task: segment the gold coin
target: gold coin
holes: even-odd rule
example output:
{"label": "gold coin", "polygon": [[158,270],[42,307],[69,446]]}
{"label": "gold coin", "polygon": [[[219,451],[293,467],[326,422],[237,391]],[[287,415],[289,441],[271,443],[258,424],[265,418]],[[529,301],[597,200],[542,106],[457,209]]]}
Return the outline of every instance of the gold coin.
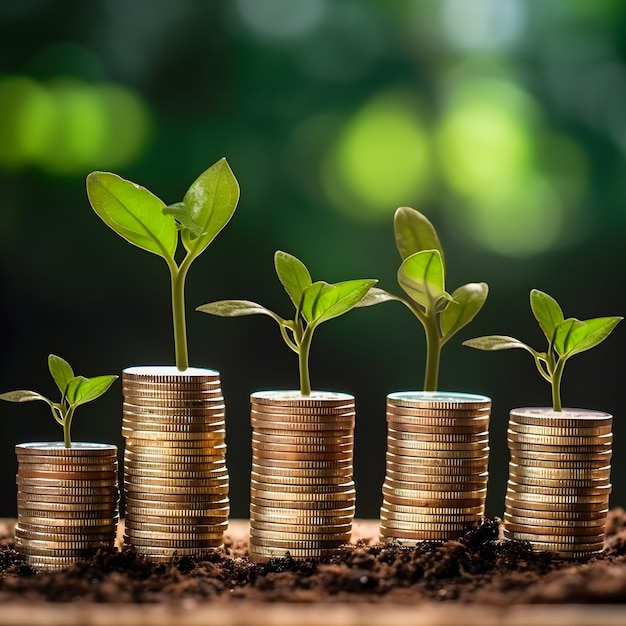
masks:
{"label": "gold coin", "polygon": [[509,424],[509,430],[523,435],[545,436],[552,437],[556,436],[561,437],[570,437],[574,436],[586,439],[593,438],[598,436],[611,434],[611,425],[600,426],[591,428],[587,427],[570,427],[566,425],[555,427],[520,424],[510,421]]}
{"label": "gold coin", "polygon": [[330,457],[341,455],[352,454],[353,450],[353,444],[351,443],[341,446],[333,446],[310,444],[305,444],[295,443],[287,444],[265,443],[252,439],[251,444],[253,452],[258,450],[264,452],[269,452],[273,451],[281,453],[315,453],[328,455]]}
{"label": "gold coin", "polygon": [[402,491],[427,491],[436,496],[441,492],[447,492],[472,491],[485,488],[487,484],[487,477],[483,480],[471,480],[467,478],[459,482],[451,481],[444,482],[424,481],[395,480],[386,475],[383,487],[387,489],[397,492]]}
{"label": "gold coin", "polygon": [[484,509],[484,505],[465,507],[446,506],[445,502],[438,506],[433,507],[419,506],[407,506],[390,503],[383,503],[380,511],[388,515],[434,515],[455,517],[456,516],[464,516],[483,517]]}
{"label": "gold coin", "polygon": [[457,489],[451,490],[418,489],[402,488],[397,488],[384,481],[382,489],[384,495],[394,497],[411,498],[417,500],[434,498],[444,500],[454,499],[461,500],[483,497],[486,493],[486,487],[472,488],[464,490]]}
{"label": "gold coin", "polygon": [[510,412],[510,418],[518,423],[529,424],[534,424],[540,426],[556,426],[565,425],[571,427],[593,427],[613,422],[610,414],[598,411],[579,409],[566,409],[560,412],[552,411],[540,408],[528,407],[527,408],[515,409]]}
{"label": "gold coin", "polygon": [[403,520],[392,518],[386,518],[381,520],[381,526],[388,530],[406,531],[423,533],[430,532],[444,533],[462,531],[466,531],[473,526],[474,520],[468,522],[466,521],[457,522],[439,521],[432,519],[424,521],[412,521],[408,522]]}
{"label": "gold coin", "polygon": [[425,392],[421,391],[413,392],[394,392],[387,395],[387,405],[427,408],[446,408],[471,409],[489,407],[491,406],[491,400],[489,397],[476,394],[470,394],[451,392]]}
{"label": "gold coin", "polygon": [[178,391],[173,393],[163,390],[147,390],[128,388],[123,389],[123,395],[124,403],[139,407],[150,406],[156,406],[175,409],[180,408],[197,407],[215,403],[223,403],[224,399],[222,393],[221,388],[216,387],[190,393],[186,393]]}
{"label": "gold coin", "polygon": [[252,472],[258,480],[265,481],[276,480],[280,481],[295,477],[302,479],[308,477],[317,478],[321,478],[325,477],[331,479],[347,478],[352,479],[352,464],[337,467],[312,468],[284,468],[254,463],[252,465]]}
{"label": "gold coin", "polygon": [[350,540],[350,532],[346,533],[317,533],[313,532],[297,534],[289,533],[275,532],[251,528],[250,540],[257,544],[261,544],[270,545],[278,543],[281,547],[288,547],[291,545],[304,546],[309,545],[328,546],[348,544]]}
{"label": "gold coin", "polygon": [[63,443],[31,442],[27,442],[15,445],[15,452],[18,457],[27,456],[60,456],[69,459],[77,457],[88,457],[86,462],[89,462],[89,458],[104,457],[114,457],[118,454],[116,445],[90,442],[74,442],[70,448],[66,448]]}
{"label": "gold coin", "polygon": [[408,450],[417,451],[412,454],[422,454],[422,450],[434,452],[465,452],[463,453],[483,451],[488,445],[488,439],[477,440],[470,443],[464,442],[459,442],[449,443],[441,441],[411,441],[399,440],[388,436],[387,441],[387,451],[398,454],[409,454]]}
{"label": "gold coin", "polygon": [[89,519],[108,518],[113,511],[112,509],[104,510],[106,511],[89,509],[83,510],[51,509],[45,507],[29,508],[20,502],[18,505],[18,514],[28,517],[47,517],[51,519],[57,518],[70,520],[71,519]]}
{"label": "gold coin", "polygon": [[488,431],[488,421],[483,422],[469,426],[460,426],[456,424],[452,425],[429,424],[425,425],[420,424],[404,423],[388,419],[388,432],[398,432],[411,433],[415,436],[420,435],[444,435],[449,433],[457,436],[462,435],[469,436],[483,433]]}
{"label": "gold coin", "polygon": [[58,502],[52,502],[45,500],[34,500],[18,495],[17,502],[20,509],[28,509],[41,511],[81,513],[88,512],[93,512],[103,516],[108,512],[113,512],[117,510],[117,501],[101,503],[77,503],[72,501],[60,503]]}
{"label": "gold coin", "polygon": [[444,475],[459,476],[464,476],[479,475],[488,471],[488,462],[484,460],[477,462],[472,461],[466,464],[451,464],[443,463],[439,465],[428,463],[423,465],[414,461],[408,463],[392,461],[387,457],[386,470],[400,474],[420,474],[429,476],[433,475],[440,476]]}
{"label": "gold coin", "polygon": [[339,392],[317,391],[311,391],[310,395],[304,396],[297,390],[273,390],[271,391],[261,391],[252,393],[250,397],[251,404],[274,405],[278,405],[299,407],[331,407],[346,404],[354,404],[355,400],[353,395]]}
{"label": "gold coin", "polygon": [[193,516],[184,511],[182,515],[171,515],[170,512],[158,511],[153,510],[143,514],[134,509],[128,511],[125,520],[126,524],[130,524],[136,528],[144,524],[159,526],[154,530],[162,530],[167,528],[175,530],[183,527],[210,526],[214,528],[221,527],[227,527],[228,523],[227,519],[228,511],[221,515],[216,515],[212,512],[203,511],[199,511]]}
{"label": "gold coin", "polygon": [[289,538],[289,535],[284,538],[269,538],[253,535],[251,533],[250,542],[250,547],[264,547],[291,550],[330,549],[336,548],[348,542],[348,539],[322,539],[300,540]]}
{"label": "gold coin", "polygon": [[519,541],[528,541],[535,543],[559,545],[559,550],[576,547],[579,551],[582,546],[589,545],[594,546],[603,544],[604,538],[604,532],[593,535],[575,535],[569,534],[563,535],[551,534],[541,534],[530,532],[521,532],[510,529],[505,524],[505,536],[508,538],[513,538]]}
{"label": "gold coin", "polygon": [[388,437],[397,440],[420,441],[440,441],[452,443],[471,443],[478,440],[488,439],[489,433],[487,430],[483,430],[466,433],[460,432],[454,429],[443,429],[434,427],[430,429],[430,432],[416,432],[403,429],[395,429],[389,426],[387,430]]}
{"label": "gold coin", "polygon": [[190,502],[188,507],[182,508],[180,503],[177,504],[178,508],[169,508],[153,506],[126,504],[126,518],[141,521],[164,523],[191,522],[205,520],[203,523],[215,523],[229,516],[229,507],[203,507],[201,503],[197,503]]}
{"label": "gold coin", "polygon": [[536,495],[556,496],[560,495],[567,496],[576,496],[602,498],[611,493],[612,485],[608,484],[604,481],[592,487],[580,487],[576,486],[572,487],[564,486],[563,481],[553,481],[557,484],[551,485],[547,485],[545,480],[543,484],[537,485],[527,483],[521,484],[509,479],[507,483],[507,489],[519,495],[524,494],[525,496]]}
{"label": "gold coin", "polygon": [[507,496],[512,499],[519,502],[540,502],[564,505],[569,504],[588,504],[593,503],[606,505],[608,501],[608,493],[591,494],[592,495],[580,494],[576,488],[573,494],[563,493],[562,490],[555,490],[555,493],[534,493],[525,491],[517,492],[507,488]]}
{"label": "gold coin", "polygon": [[[131,492],[125,495],[126,504],[143,503],[142,506],[160,505],[163,509],[172,508],[179,508],[179,504],[186,507],[189,505],[197,505],[206,508],[210,508],[229,507],[229,497],[216,498],[215,494],[210,494],[194,493],[185,489],[179,494],[174,493],[158,494],[154,494],[148,491]],[[193,509],[193,506],[188,507]]]}
{"label": "gold coin", "polygon": [[157,442],[129,437],[126,442],[126,451],[134,451],[143,454],[154,454],[173,455],[182,454],[186,455],[207,454],[215,454],[226,450],[226,444],[222,443],[215,443],[208,440],[197,440],[193,439],[185,440],[168,440],[164,439]]}
{"label": "gold coin", "polygon": [[110,525],[102,526],[81,527],[71,526],[66,527],[62,525],[38,524],[30,524],[19,520],[15,530],[24,533],[37,533],[48,536],[56,536],[56,535],[72,537],[89,537],[103,535],[115,535],[117,523],[112,521]]}
{"label": "gold coin", "polygon": [[305,503],[303,507],[297,502],[287,501],[277,504],[276,501],[269,501],[269,504],[258,504],[253,501],[250,504],[250,517],[256,519],[266,519],[271,516],[287,519],[334,519],[339,520],[345,518],[353,518],[355,511],[355,505],[341,506],[341,503],[331,502],[332,506],[324,506],[317,507],[317,503],[312,503],[312,507]]}
{"label": "gold coin", "polygon": [[298,463],[329,462],[345,461],[352,462],[353,456],[352,451],[331,453],[311,451],[289,452],[281,452],[274,449],[263,450],[258,449],[253,446],[252,457],[255,462],[260,463],[260,459],[271,459],[276,462],[285,461],[297,462],[294,467],[299,466]]}
{"label": "gold coin", "polygon": [[[311,459],[304,455],[299,459],[294,460],[278,459],[257,456],[253,454],[252,461],[252,465],[264,468],[269,468],[273,471],[287,473],[294,471],[314,470],[318,471],[325,470],[351,470],[352,466],[352,455],[341,455],[347,457],[342,459],[329,458],[325,455],[321,455],[323,458],[315,458]],[[320,456],[316,454],[315,457]],[[269,471],[268,469],[262,471]]]}
{"label": "gold coin", "polygon": [[465,410],[459,409],[446,409],[399,407],[387,404],[386,409],[386,414],[388,418],[392,418],[398,421],[402,420],[409,423],[418,423],[424,425],[428,424],[435,425],[453,425],[458,419],[462,425],[470,425],[475,421],[489,420],[491,411],[491,408]]}
{"label": "gold coin", "polygon": [[254,431],[251,438],[259,444],[268,444],[291,445],[295,443],[302,445],[331,446],[331,448],[337,446],[341,449],[348,445],[353,445],[354,441],[354,437],[352,433],[335,435],[299,433],[289,432],[283,432],[279,434],[267,434]]}
{"label": "gold coin", "polygon": [[596,446],[609,444],[613,442],[613,437],[612,433],[592,436],[569,435],[548,435],[517,432],[508,427],[507,436],[509,441],[530,444],[536,444],[544,446]]}
{"label": "gold coin", "polygon": [[117,491],[115,493],[102,496],[96,496],[92,495],[88,496],[64,495],[29,493],[18,490],[17,495],[18,501],[29,501],[33,503],[46,503],[62,505],[71,510],[73,504],[81,507],[85,506],[98,505],[113,507],[117,506],[119,499]]}
{"label": "gold coin", "polygon": [[557,500],[549,501],[544,501],[522,500],[516,497],[516,494],[512,494],[508,491],[505,500],[507,508],[516,508],[535,511],[571,512],[580,513],[598,512],[608,508],[608,495],[603,498],[595,499],[590,502],[582,503],[576,501],[563,503]]}
{"label": "gold coin", "polygon": [[71,543],[84,541],[93,542],[99,542],[106,541],[112,544],[115,539],[115,529],[109,532],[94,533],[88,534],[79,533],[67,534],[55,533],[47,531],[37,531],[24,529],[19,526],[15,528],[15,536],[26,542],[33,540],[58,542],[63,543]]}
{"label": "gold coin", "polygon": [[228,479],[228,473],[227,468],[207,470],[199,470],[175,471],[164,469],[144,469],[131,466],[125,467],[125,475],[127,480],[137,482],[141,482],[144,478],[153,479],[157,479],[164,478],[171,481],[180,479],[189,480],[216,480],[220,481]]}
{"label": "gold coin", "polygon": [[304,559],[314,559],[324,557],[331,553],[340,552],[343,546],[339,546],[332,548],[321,548],[317,549],[311,548],[301,550],[292,548],[287,549],[283,548],[267,547],[250,544],[249,549],[249,554],[252,562],[267,561],[271,559],[281,558]]}
{"label": "gold coin", "polygon": [[605,525],[605,519],[583,519],[573,518],[564,520],[562,519],[552,519],[548,520],[539,518],[515,516],[505,512],[505,526],[511,530],[539,534],[560,534],[582,535],[604,533]]}
{"label": "gold coin", "polygon": [[439,531],[434,530],[414,531],[403,529],[392,528],[386,527],[381,524],[381,536],[388,538],[393,538],[420,541],[446,541],[456,539],[465,533],[467,529]]}
{"label": "gold coin", "polygon": [[271,490],[258,485],[251,485],[251,497],[256,502],[263,500],[277,501],[282,502],[284,498],[292,501],[310,503],[312,504],[319,501],[330,502],[344,502],[347,504],[354,499],[356,491],[353,487],[353,483],[349,483],[345,485],[331,486],[332,490],[322,486],[316,486],[310,491],[304,491],[303,486],[297,486],[291,489],[287,486],[277,486]]}
{"label": "gold coin", "polygon": [[144,384],[162,383],[170,385],[180,384],[184,387],[190,387],[195,385],[219,382],[219,371],[203,368],[189,368],[183,372],[176,371],[173,367],[167,366],[133,366],[123,370],[122,375],[122,383],[127,384],[133,382]]}
{"label": "gold coin", "polygon": [[270,493],[264,493],[260,495],[251,494],[250,498],[251,510],[253,505],[260,507],[278,508],[307,509],[319,511],[344,509],[353,505],[355,500],[355,491],[350,492],[346,492],[342,494],[337,494],[338,498],[331,498],[326,494],[320,494],[320,498],[314,498],[314,494],[309,494],[309,499],[301,498],[293,498],[294,494],[289,494],[289,497],[284,499],[267,497]]}
{"label": "gold coin", "polygon": [[229,487],[228,480],[219,481],[211,479],[183,479],[169,480],[164,478],[160,479],[150,479],[142,478],[140,480],[132,481],[128,480],[124,482],[124,486],[127,492],[131,494],[135,493],[170,494],[179,494],[183,493],[194,494],[211,494],[227,496]]}
{"label": "gold coin", "polygon": [[446,513],[444,523],[440,514],[434,515],[422,514],[418,508],[414,513],[401,513],[389,510],[383,506],[380,511],[381,521],[400,522],[407,524],[439,524],[443,523],[447,524],[471,524],[480,520],[482,516],[476,514],[456,515]]}
{"label": "gold coin", "polygon": [[605,520],[608,513],[608,508],[600,508],[596,506],[590,509],[572,510],[568,510],[544,508],[534,508],[523,506],[517,506],[519,504],[507,502],[505,513],[514,516],[535,519],[549,520],[549,519],[566,521],[571,520]]}
{"label": "gold coin", "polygon": [[137,461],[133,459],[126,459],[124,466],[126,473],[140,472],[153,473],[168,474],[172,472],[176,473],[180,472],[184,472],[188,475],[192,473],[201,472],[211,472],[214,474],[226,471],[225,459],[223,458],[212,462],[184,463],[156,463],[149,463]]}
{"label": "gold coin", "polygon": [[395,482],[403,482],[427,484],[432,483],[453,483],[486,482],[488,478],[488,471],[478,473],[478,471],[471,473],[465,471],[462,473],[435,473],[436,468],[422,468],[431,471],[418,474],[419,473],[404,471],[398,471],[391,469],[388,464],[386,471],[385,477]]}
{"label": "gold coin", "polygon": [[157,521],[151,518],[142,520],[133,519],[126,519],[126,527],[128,531],[133,533],[146,531],[157,534],[168,533],[177,535],[184,534],[189,534],[200,535],[204,533],[223,533],[228,527],[228,521],[221,519],[215,522],[210,522],[205,518],[198,522],[194,522],[187,519],[183,522],[174,524],[166,520],[162,522]]}
{"label": "gold coin", "polygon": [[255,484],[259,483],[266,486],[271,485],[290,485],[295,486],[299,485],[311,487],[317,485],[338,485],[345,484],[351,481],[352,477],[347,475],[331,476],[304,476],[296,475],[292,476],[278,475],[280,476],[260,474],[256,472],[251,472],[251,479]]}
{"label": "gold coin", "polygon": [[178,422],[173,420],[169,420],[160,422],[149,418],[144,420],[130,419],[125,416],[122,421],[123,427],[141,432],[145,431],[161,433],[165,432],[170,433],[200,433],[213,436],[206,438],[216,439],[223,442],[225,438],[225,423],[223,419],[212,421],[196,421]]}
{"label": "gold coin", "polygon": [[520,465],[527,467],[535,467],[559,469],[597,469],[605,467],[610,467],[611,454],[602,453],[598,458],[589,457],[583,460],[569,460],[565,458],[561,459],[561,455],[547,456],[546,453],[537,456],[529,457],[516,454],[511,454],[511,461]]}
{"label": "gold coin", "polygon": [[436,497],[430,492],[411,492],[417,495],[397,495],[390,493],[384,493],[383,505],[388,508],[392,505],[400,505],[408,507],[418,507],[435,508],[447,506],[458,508],[484,507],[486,493],[462,492],[451,494],[456,497],[445,498],[445,492],[437,492]]}
{"label": "gold coin", "polygon": [[280,404],[266,404],[255,402],[251,402],[251,412],[262,414],[271,414],[280,415],[285,414],[291,416],[302,416],[305,418],[312,416],[316,416],[322,419],[327,418],[331,419],[335,416],[340,416],[344,414],[355,412],[355,406],[354,402],[343,403],[326,406],[295,406]]}
{"label": "gold coin", "polygon": [[118,515],[101,518],[53,517],[48,515],[48,512],[44,512],[40,515],[36,515],[37,511],[33,511],[33,514],[27,514],[26,512],[18,510],[18,521],[21,527],[25,527],[29,525],[59,526],[76,527],[103,526],[109,526],[119,521]]}
{"label": "gold coin", "polygon": [[273,536],[268,533],[279,533],[283,535],[289,535],[296,538],[299,535],[347,535],[348,539],[351,533],[352,525],[351,521],[342,524],[328,523],[319,524],[311,523],[282,523],[271,520],[271,521],[252,519],[250,522],[252,528],[260,535],[266,532],[268,537]]}
{"label": "gold coin", "polygon": [[96,470],[92,471],[77,471],[70,473],[63,471],[47,471],[43,469],[35,470],[20,470],[18,476],[20,480],[25,479],[50,480],[64,483],[68,482],[81,483],[78,481],[85,481],[89,483],[98,485],[98,481],[115,481],[117,473],[115,469],[100,471]]}
{"label": "gold coin", "polygon": [[335,494],[342,493],[348,490],[354,489],[354,482],[350,480],[339,483],[331,483],[327,482],[317,483],[270,483],[257,481],[252,479],[250,484],[251,488],[257,496],[264,497],[271,497],[262,495],[266,492],[274,494],[272,498],[279,497],[283,497],[287,494],[303,494],[303,497],[312,494]]}
{"label": "gold coin", "polygon": [[386,456],[387,465],[410,468],[414,466],[425,467],[439,467],[452,470],[457,468],[474,470],[472,468],[488,466],[488,455],[468,456],[469,457],[430,456],[426,457],[422,455],[418,456],[414,456],[398,455],[387,451]]}
{"label": "gold coin", "polygon": [[24,455],[17,455],[18,464],[23,465],[29,465],[36,464],[41,467],[56,466],[68,467],[71,472],[78,470],[82,470],[86,468],[90,470],[113,467],[117,466],[117,455],[98,456],[66,457],[58,455],[40,455],[30,454]]}
{"label": "gold coin", "polygon": [[85,545],[77,548],[63,547],[51,548],[47,549],[43,548],[36,548],[24,545],[15,546],[21,555],[29,557],[34,556],[50,556],[70,558],[83,558],[86,556],[90,556],[102,548],[108,548],[113,547],[111,543],[107,544],[102,542],[91,545]]}
{"label": "gold coin", "polygon": [[294,424],[331,424],[336,423],[338,428],[345,428],[347,423],[354,422],[356,412],[353,405],[345,410],[329,412],[327,411],[317,412],[313,412],[305,410],[293,411],[290,409],[280,409],[264,410],[261,406],[260,408],[252,407],[250,415],[257,420],[267,423],[268,427],[272,427],[273,422],[287,423],[291,426]]}
{"label": "gold coin", "polygon": [[159,453],[145,452],[138,450],[134,447],[125,451],[124,459],[130,461],[137,463],[154,464],[178,464],[191,465],[203,463],[213,463],[223,461],[225,458],[226,446],[217,450],[210,447],[202,449],[194,449],[190,452],[182,450],[165,449]]}
{"label": "gold coin", "polygon": [[593,479],[558,479],[550,480],[546,478],[542,478],[523,476],[518,476],[516,472],[510,472],[509,477],[510,481],[524,489],[529,488],[536,491],[536,488],[545,488],[546,490],[561,489],[573,489],[580,490],[584,493],[589,493],[598,489],[607,486],[609,482],[608,479],[595,480]]}
{"label": "gold coin", "polygon": [[148,445],[153,445],[156,441],[161,442],[170,441],[179,443],[184,441],[186,445],[189,441],[196,440],[199,442],[204,442],[205,447],[210,440],[217,443],[222,443],[221,438],[216,438],[211,430],[205,431],[196,431],[186,430],[187,431],[162,430],[164,431],[140,429],[123,425],[122,428],[122,435],[127,438],[131,438],[138,442],[146,441]]}
{"label": "gold coin", "polygon": [[[20,462],[18,472],[19,477],[34,477],[42,475],[45,479],[51,475],[62,476],[66,480],[70,479],[78,474],[83,481],[90,473],[98,479],[105,478],[110,476],[115,477],[117,473],[117,462],[113,465],[101,466],[97,469],[85,471],[77,471],[75,466],[73,470],[71,466],[53,465],[46,464],[44,467],[39,463],[26,463]],[[84,470],[83,466],[80,470]]]}
{"label": "gold coin", "polygon": [[251,414],[250,423],[255,431],[261,432],[266,434],[297,433],[323,433],[327,432],[336,436],[347,435],[352,434],[354,427],[354,418],[340,422],[336,421],[330,422],[292,422],[273,420],[271,421],[259,419]]}
{"label": "gold coin", "polygon": [[124,534],[124,542],[137,548],[142,547],[156,553],[161,549],[166,548],[173,550],[193,549],[198,550],[202,548],[218,548],[223,546],[223,538],[219,537],[212,539],[196,538],[184,539],[180,538],[164,539],[155,539],[142,537],[132,536]]}
{"label": "gold coin", "polygon": [[536,457],[557,451],[564,459],[566,455],[575,454],[584,456],[595,456],[602,453],[612,453],[612,443],[605,443],[597,445],[580,445],[576,444],[572,445],[542,445],[517,441],[512,441],[509,437],[508,442],[508,446],[511,453],[520,456]]}
{"label": "gold coin", "polygon": [[561,479],[570,480],[574,479],[607,480],[610,478],[610,473],[611,467],[607,466],[600,468],[569,468],[559,469],[543,467],[529,467],[511,462],[509,466],[510,472],[514,472],[518,476],[524,476],[556,480]]}

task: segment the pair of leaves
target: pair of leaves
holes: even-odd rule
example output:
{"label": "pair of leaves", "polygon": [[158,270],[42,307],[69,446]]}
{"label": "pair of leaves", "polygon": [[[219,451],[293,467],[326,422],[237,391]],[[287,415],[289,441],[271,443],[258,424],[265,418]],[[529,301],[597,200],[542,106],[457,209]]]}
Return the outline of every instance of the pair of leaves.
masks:
{"label": "pair of leaves", "polygon": [[623,318],[619,316],[595,318],[583,321],[575,318],[565,318],[561,308],[557,301],[546,293],[534,288],[530,294],[530,303],[533,314],[548,341],[548,352],[541,353],[513,337],[496,335],[476,338],[464,342],[465,345],[479,349],[492,351],[516,348],[524,349],[546,362],[550,361],[549,354],[553,349],[559,359],[567,359],[576,354],[589,350],[604,341]]}
{"label": "pair of leaves", "polygon": [[363,306],[389,300],[396,300],[404,303],[425,323],[434,323],[433,317],[439,317],[439,330],[442,344],[473,320],[483,306],[488,294],[488,286],[484,283],[470,283],[460,287],[450,294],[445,289],[445,271],[443,249],[433,225],[423,214],[409,207],[401,207],[396,212],[394,218],[394,231],[397,248],[403,260],[398,271],[398,282],[410,299],[411,303],[379,289],[373,289],[359,305]]}
{"label": "pair of leaves", "polygon": [[87,178],[87,194],[93,209],[106,224],[126,240],[140,248],[165,258],[168,262],[172,262],[178,245],[178,231],[181,230],[181,238],[188,255],[194,258],[201,254],[232,217],[239,199],[239,186],[226,160],[222,158],[198,177],[186,192],[182,202],[167,206],[147,189],[111,173],[103,172],[92,172]]}
{"label": "pair of leaves", "polygon": [[285,320],[270,310],[256,303],[244,300],[224,300],[202,305],[197,310],[210,314],[226,317],[234,317],[257,314],[266,314],[281,324],[294,329],[300,316],[308,327],[315,327],[324,322],[341,315],[358,305],[377,281],[366,279],[348,281],[332,284],[322,281],[313,282],[309,272],[304,264],[294,256],[279,250],[275,254],[275,268],[279,279],[289,297],[296,308],[297,313],[293,321]]}
{"label": "pair of leaves", "polygon": [[81,376],[76,376],[68,362],[52,353],[48,358],[49,371],[61,393],[61,403],[55,403],[39,393],[27,390],[19,390],[0,394],[0,399],[13,402],[23,402],[39,400],[47,403],[52,408],[54,418],[63,424],[69,413],[73,412],[76,407],[96,399],[105,393],[118,377],[114,375],[89,378]]}

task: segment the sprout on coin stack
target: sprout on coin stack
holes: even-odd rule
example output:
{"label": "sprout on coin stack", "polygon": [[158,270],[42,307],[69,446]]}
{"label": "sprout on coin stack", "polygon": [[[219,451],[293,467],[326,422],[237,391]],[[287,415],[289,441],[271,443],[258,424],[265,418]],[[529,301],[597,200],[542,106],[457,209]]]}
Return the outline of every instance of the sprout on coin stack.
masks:
{"label": "sprout on coin stack", "polygon": [[488,397],[474,394],[437,392],[442,347],[476,316],[487,298],[488,288],[485,283],[471,283],[463,285],[450,294],[446,291],[443,249],[433,225],[424,215],[407,206],[396,210],[394,221],[395,241],[402,260],[398,272],[398,281],[408,298],[398,297],[380,289],[372,289],[362,304],[387,301],[399,301],[411,311],[424,327],[427,351],[423,391],[398,392],[387,395],[387,419],[388,427],[386,471],[381,512],[381,539],[411,544],[423,540],[444,540],[457,538],[484,515],[488,466],[488,430],[491,402]]}
{"label": "sprout on coin stack", "polygon": [[21,390],[0,394],[0,399],[12,402],[45,401],[49,406],[54,418],[63,428],[64,442],[23,443],[16,446],[18,462],[17,487],[18,521],[15,532],[16,548],[32,566],[42,569],[58,569],[91,555],[100,548],[114,546],[118,516],[117,449],[115,445],[71,441],[71,427],[75,411],[80,406],[99,397],[107,391],[117,376],[101,376],[90,378],[75,376],[70,364],[52,353],[48,358],[49,370],[61,394],[61,402],[55,402],[36,392]]}
{"label": "sprout on coin stack", "polygon": [[[196,178],[181,201],[168,206],[148,190],[111,173],[95,172],[87,177],[87,191],[92,207],[103,221],[131,244],[164,258],[170,272],[176,366],[131,367],[124,370],[122,378],[124,401],[123,434],[126,438],[124,465],[124,482],[126,501],[125,539],[141,553],[154,560],[168,559],[175,555],[201,555],[222,546],[229,513],[228,475],[225,463],[225,410],[218,371],[188,367],[188,358],[184,293],[186,276],[191,265],[226,225],[234,213],[239,197],[238,183],[225,159],[221,159]],[[185,253],[179,264],[175,260],[180,238]]]}
{"label": "sprout on coin stack", "polygon": [[559,553],[563,558],[577,558],[589,555],[602,550],[610,490],[610,463],[612,452],[612,415],[599,411],[563,408],[560,389],[565,363],[573,356],[596,346],[608,336],[623,317],[602,317],[583,321],[565,317],[556,299],[534,288],[530,294],[531,309],[548,342],[548,351],[540,352],[512,337],[499,335],[480,337],[466,341],[463,345],[490,351],[520,348],[530,352],[542,377],[551,384],[553,407],[511,409],[508,433],[508,443],[511,456],[505,514],[505,535],[511,539],[530,541],[535,548]]}
{"label": "sprout on coin stack", "polygon": [[250,522],[251,526],[250,555],[254,561],[284,556],[287,551],[294,558],[318,557],[350,540],[356,493],[353,480],[353,436],[355,416],[354,396],[347,394],[311,390],[308,361],[313,333],[320,324],[347,312],[359,304],[377,280],[365,279],[330,284],[322,281],[313,282],[305,265],[294,256],[278,250],[275,255],[275,268],[279,279],[296,309],[294,319],[288,320],[253,302],[240,300],[218,301],[201,306],[197,310],[217,316],[234,317],[256,314],[268,315],[275,320],[288,347],[299,356],[300,391],[260,391],[251,395],[252,462]]}

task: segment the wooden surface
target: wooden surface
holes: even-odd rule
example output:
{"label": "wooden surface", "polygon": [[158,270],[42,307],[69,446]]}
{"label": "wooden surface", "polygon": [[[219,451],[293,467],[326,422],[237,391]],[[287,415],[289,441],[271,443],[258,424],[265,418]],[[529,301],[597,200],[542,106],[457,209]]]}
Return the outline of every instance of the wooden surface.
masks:
{"label": "wooden surface", "polygon": [[[187,603],[170,607],[162,605],[108,605],[84,603],[37,605],[15,602],[1,604],[0,609],[0,626],[296,626],[626,626],[626,607],[594,605],[547,605],[496,607],[447,603],[441,604],[398,605],[361,603],[288,604],[284,603]],[[353,538],[378,537],[378,521],[356,521]],[[234,537],[246,537],[248,533],[248,521],[231,521],[229,534]]]}

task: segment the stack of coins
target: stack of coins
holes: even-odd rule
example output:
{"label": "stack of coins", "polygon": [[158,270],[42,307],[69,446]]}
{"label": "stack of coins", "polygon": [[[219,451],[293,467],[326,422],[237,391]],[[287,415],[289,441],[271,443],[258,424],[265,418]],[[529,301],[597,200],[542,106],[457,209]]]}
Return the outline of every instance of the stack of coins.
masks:
{"label": "stack of coins", "polygon": [[388,428],[385,482],[383,486],[383,504],[381,510],[381,540],[399,542],[408,546],[426,540],[448,540],[457,538],[483,517],[488,476],[488,432],[491,404],[489,397],[470,394],[426,392],[400,392],[387,395],[387,422]]}
{"label": "stack of coins", "polygon": [[15,531],[15,547],[33,567],[45,570],[59,569],[92,555],[100,548],[113,548],[115,540],[118,517],[117,450],[113,445],[90,443],[74,443],[71,448],[65,448],[62,442],[54,443],[26,443],[15,446],[18,462],[17,487],[18,522]]}
{"label": "stack of coins", "polygon": [[250,523],[250,556],[252,560],[263,560],[275,557],[284,557],[287,551],[294,558],[320,557],[350,541],[355,505],[355,491],[353,479],[353,437],[355,418],[354,397],[347,394],[324,392],[313,392],[305,398],[297,391],[256,392],[251,396],[252,458]]}
{"label": "stack of coins", "polygon": [[556,552],[563,558],[581,558],[602,550],[610,490],[610,463],[612,452],[612,415],[603,412],[565,408],[561,413],[545,408],[520,408],[510,412],[508,443],[511,456],[505,515],[505,537],[512,539],[530,541],[534,548]]}
{"label": "stack of coins", "polygon": [[177,555],[201,556],[223,546],[223,534],[227,527],[229,510],[228,489],[229,484],[225,458],[225,410],[218,371],[190,368],[181,373],[175,367],[133,367],[123,371],[123,434],[126,439],[124,462],[125,522],[125,541],[135,547],[138,552],[153,560],[165,560]]}

